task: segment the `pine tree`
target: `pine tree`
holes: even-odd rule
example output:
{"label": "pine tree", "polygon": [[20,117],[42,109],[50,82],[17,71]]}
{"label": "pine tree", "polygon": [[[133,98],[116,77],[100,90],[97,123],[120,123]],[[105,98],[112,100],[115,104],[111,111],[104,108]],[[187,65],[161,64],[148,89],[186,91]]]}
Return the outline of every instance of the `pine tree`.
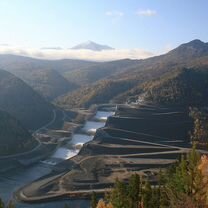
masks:
{"label": "pine tree", "polygon": [[194,121],[194,130],[191,137],[193,142],[195,142],[203,145],[207,145],[208,143],[208,114],[206,110],[202,108],[201,109],[193,108],[192,107],[190,114]]}
{"label": "pine tree", "polygon": [[128,188],[128,198],[130,207],[128,208],[137,208],[141,202],[141,185],[140,176],[136,174],[132,175],[129,181],[129,184],[127,190]]}
{"label": "pine tree", "polygon": [[96,208],[98,202],[96,193],[94,192],[92,192],[91,199],[91,208]]}
{"label": "pine tree", "polygon": [[15,206],[13,202],[11,201],[9,201],[9,203],[7,207],[8,208],[15,208]]}
{"label": "pine tree", "polygon": [[1,198],[0,199],[0,208],[4,208],[5,207],[3,202]]}
{"label": "pine tree", "polygon": [[170,201],[171,205],[170,207],[181,207],[185,206],[186,203],[192,206],[192,205],[196,207],[202,207],[205,205],[206,197],[206,191],[204,194],[204,190],[203,177],[201,171],[199,170],[200,156],[198,152],[196,150],[195,146],[193,146],[192,150],[188,153],[186,158],[182,157],[181,161],[177,167],[176,166],[175,172],[171,173],[171,175],[169,175],[169,180],[165,188],[167,195],[167,196]]}
{"label": "pine tree", "polygon": [[118,180],[116,180],[114,188],[111,193],[110,195],[110,199],[109,201],[113,206],[115,208],[129,208],[129,201],[127,195],[128,195],[127,193],[127,189],[126,185],[122,182]]}
{"label": "pine tree", "polygon": [[70,207],[67,203],[66,205],[65,203],[64,208],[70,208]]}
{"label": "pine tree", "polygon": [[142,192],[142,197],[143,207],[146,208],[152,208],[152,189],[150,184],[149,181],[146,181],[144,187],[143,191]]}
{"label": "pine tree", "polygon": [[153,187],[152,190],[152,196],[151,201],[152,207],[156,208],[160,208],[160,188],[158,187]]}

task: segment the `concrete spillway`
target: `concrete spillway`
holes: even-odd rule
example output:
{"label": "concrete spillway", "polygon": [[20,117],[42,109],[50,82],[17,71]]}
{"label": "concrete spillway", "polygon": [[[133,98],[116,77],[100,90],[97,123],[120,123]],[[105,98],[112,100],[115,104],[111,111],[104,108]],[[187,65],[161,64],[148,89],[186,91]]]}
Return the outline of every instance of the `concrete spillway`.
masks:
{"label": "concrete spillway", "polygon": [[94,117],[90,120],[85,122],[85,123],[82,129],[77,133],[73,135],[71,140],[64,146],[58,148],[53,155],[49,159],[42,161],[44,163],[50,165],[55,165],[61,161],[69,159],[73,157],[78,154],[80,150],[83,145],[84,144],[92,140],[94,136],[92,136],[96,133],[97,129],[101,128],[105,126],[105,123],[108,117],[114,115],[114,112],[110,111],[97,111],[97,112]]}

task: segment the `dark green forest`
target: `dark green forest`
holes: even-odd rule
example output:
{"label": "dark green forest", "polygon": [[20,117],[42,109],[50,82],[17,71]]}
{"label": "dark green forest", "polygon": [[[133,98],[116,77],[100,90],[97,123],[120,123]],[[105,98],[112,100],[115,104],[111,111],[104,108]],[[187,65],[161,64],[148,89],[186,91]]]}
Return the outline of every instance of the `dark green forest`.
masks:
{"label": "dark green forest", "polygon": [[25,151],[29,150],[33,148],[37,145],[37,142],[25,128],[21,125],[19,121],[7,113],[2,111],[0,111],[0,130],[1,128],[0,135],[0,156],[8,155],[12,154],[21,153]]}
{"label": "dark green forest", "polygon": [[35,129],[50,121],[52,118],[52,112],[53,106],[49,103],[24,82],[18,78],[6,71],[0,70],[0,108],[5,111],[9,112],[9,113],[20,121],[26,128],[31,129]]}

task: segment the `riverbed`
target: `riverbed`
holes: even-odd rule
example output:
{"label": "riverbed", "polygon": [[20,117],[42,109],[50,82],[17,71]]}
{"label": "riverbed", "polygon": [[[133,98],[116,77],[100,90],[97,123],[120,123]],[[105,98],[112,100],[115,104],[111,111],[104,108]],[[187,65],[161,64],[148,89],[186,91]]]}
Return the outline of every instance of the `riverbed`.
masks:
{"label": "riverbed", "polygon": [[[73,135],[71,140],[63,146],[59,147],[53,155],[47,159],[29,167],[20,167],[12,171],[0,174],[0,195],[4,201],[8,201],[8,200],[12,199],[14,191],[28,183],[29,183],[51,172],[53,166],[64,160],[71,159],[69,158],[73,157],[78,154],[82,146],[86,143],[92,140],[97,129],[103,127],[108,117],[114,114],[114,112],[108,111],[97,111],[96,115],[92,119],[88,121],[84,124],[82,129],[77,133]],[[89,208],[89,200],[60,200],[62,201],[48,202],[50,203],[32,204],[33,205],[28,204],[18,203],[16,205],[17,208],[33,208],[31,207],[39,208],[43,207],[44,208],[60,208],[67,204],[71,207],[76,208]]]}

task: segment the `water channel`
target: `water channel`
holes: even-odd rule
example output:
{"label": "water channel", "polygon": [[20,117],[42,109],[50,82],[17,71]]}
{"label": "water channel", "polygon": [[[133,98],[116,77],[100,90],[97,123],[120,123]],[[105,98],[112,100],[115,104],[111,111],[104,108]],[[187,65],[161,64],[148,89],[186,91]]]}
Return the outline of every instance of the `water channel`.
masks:
{"label": "water channel", "polygon": [[[51,157],[32,166],[28,167],[20,167],[14,170],[4,173],[0,173],[0,194],[1,198],[5,201],[12,199],[14,191],[28,183],[39,178],[40,177],[46,175],[51,171],[52,167],[62,161],[70,158],[78,154],[83,144],[92,140],[97,129],[103,127],[108,117],[115,113],[111,111],[97,111],[96,115],[90,120],[86,121],[81,131],[73,135],[71,140],[63,146],[59,147]],[[30,205],[30,204],[17,203],[15,207],[19,208],[62,208],[67,203],[70,207],[77,208],[89,208],[89,200],[62,200],[58,201],[46,203],[34,204]]]}

